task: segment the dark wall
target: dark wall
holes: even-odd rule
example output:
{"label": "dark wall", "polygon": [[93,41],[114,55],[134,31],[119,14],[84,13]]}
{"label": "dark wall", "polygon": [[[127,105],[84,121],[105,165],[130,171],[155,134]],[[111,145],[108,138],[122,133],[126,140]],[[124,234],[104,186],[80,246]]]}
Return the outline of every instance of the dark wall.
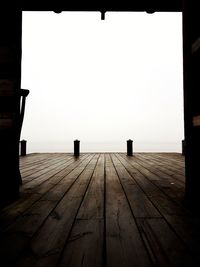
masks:
{"label": "dark wall", "polygon": [[184,80],[185,124],[186,153],[186,200],[194,206],[198,205],[200,198],[199,189],[200,191],[200,158],[199,154],[200,150],[200,48],[200,33],[199,20],[200,14],[198,5],[198,1],[184,1],[183,23],[184,45]]}
{"label": "dark wall", "polygon": [[0,206],[3,206],[18,197],[19,185],[19,168],[18,145],[18,138],[19,140],[18,131],[19,107],[19,99],[18,92],[20,88],[21,76],[21,12],[19,11],[9,9],[0,4],[0,77]]}

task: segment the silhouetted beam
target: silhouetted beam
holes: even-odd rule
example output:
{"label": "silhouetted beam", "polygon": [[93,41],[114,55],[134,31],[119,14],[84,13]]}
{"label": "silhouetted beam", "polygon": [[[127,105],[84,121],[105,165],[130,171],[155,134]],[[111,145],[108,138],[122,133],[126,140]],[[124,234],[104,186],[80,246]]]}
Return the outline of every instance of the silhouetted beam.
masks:
{"label": "silhouetted beam", "polygon": [[87,0],[81,3],[71,2],[64,0],[53,1],[51,0],[47,2],[43,0],[34,0],[30,1],[20,0],[16,5],[25,11],[33,10],[38,11],[52,11],[56,10],[69,11],[99,11],[103,10],[108,11],[146,11],[150,13],[158,11],[182,11],[182,0],[151,0],[129,1],[131,2],[126,1],[122,1],[118,3],[110,3],[107,0],[106,3],[102,4],[102,1],[95,1],[95,3],[91,3],[91,1]]}

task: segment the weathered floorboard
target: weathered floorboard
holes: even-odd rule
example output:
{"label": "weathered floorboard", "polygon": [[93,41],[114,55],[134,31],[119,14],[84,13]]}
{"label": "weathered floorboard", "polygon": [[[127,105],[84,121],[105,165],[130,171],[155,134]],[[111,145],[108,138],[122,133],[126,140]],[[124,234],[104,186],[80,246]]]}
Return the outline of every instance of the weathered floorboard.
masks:
{"label": "weathered floorboard", "polygon": [[20,191],[21,196],[19,200],[3,209],[0,214],[0,256],[4,266],[37,266],[98,267],[103,266],[110,267],[135,266],[139,267],[156,266],[173,266],[180,267],[184,266],[193,267],[200,266],[200,220],[199,215],[189,211],[182,200],[184,195],[184,157],[176,153],[135,153],[131,158],[122,153],[99,154],[85,153],[76,158],[72,154],[52,153],[35,153],[20,158],[20,166],[23,182]]}
{"label": "weathered floorboard", "polygon": [[[85,162],[85,156],[83,162],[82,159],[75,160],[73,163],[68,166],[67,162],[66,165],[66,169],[64,169],[64,172],[61,171],[54,176],[49,177],[47,181],[51,181],[50,186],[46,185],[46,182],[46,181],[41,185],[37,191],[37,187],[33,188],[28,194],[24,195],[17,201],[2,211],[0,217],[0,232],[4,229],[17,218],[22,214],[37,201],[42,198],[45,199],[51,200],[55,198],[55,194],[57,194],[57,187],[59,187],[59,183],[58,185],[56,184],[71,172],[74,170],[77,172],[78,167],[80,163],[81,164]],[[64,189],[67,185],[65,182],[65,187],[61,184],[62,193],[63,191],[63,187]],[[57,183],[51,183],[53,179],[55,182],[55,178],[57,179]],[[23,185],[21,191],[24,191]],[[58,181],[57,177],[61,178]],[[87,163],[87,158],[86,161]]]}
{"label": "weathered floorboard", "polygon": [[147,217],[145,218],[153,217],[151,218],[157,217],[161,217],[161,215],[141,188],[140,187],[132,178],[128,172],[115,155],[112,155],[112,159],[117,172],[122,186],[126,195],[130,205],[133,213],[136,218],[142,218]]}
{"label": "weathered floorboard", "polygon": [[102,154],[99,159],[96,167],[93,174],[92,179],[84,198],[81,206],[76,217],[72,231],[69,236],[67,244],[63,251],[62,256],[61,266],[94,266],[99,267],[104,264],[103,260],[104,248],[104,157]]}
{"label": "weathered floorboard", "polygon": [[20,266],[54,266],[57,264],[59,257],[62,252],[64,246],[69,234],[75,218],[82,201],[85,194],[95,168],[97,162],[98,156],[95,155],[91,160],[85,169],[81,170],[78,177],[72,186],[58,203],[54,210],[50,214],[44,223],[39,230],[32,239],[29,248],[26,252],[26,254],[23,259],[20,260]]}
{"label": "weathered floorboard", "polygon": [[106,246],[107,262],[107,266],[125,267],[132,266],[152,266],[143,242],[140,235],[131,211],[129,207],[128,203],[121,186],[116,172],[109,155],[106,155]]}

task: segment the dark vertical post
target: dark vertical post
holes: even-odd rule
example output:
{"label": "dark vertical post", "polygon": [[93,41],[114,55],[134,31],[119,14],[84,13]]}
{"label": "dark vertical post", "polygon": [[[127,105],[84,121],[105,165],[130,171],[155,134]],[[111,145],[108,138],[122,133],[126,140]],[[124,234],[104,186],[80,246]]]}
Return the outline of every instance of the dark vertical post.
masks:
{"label": "dark vertical post", "polygon": [[20,110],[19,126],[19,139],[21,135],[22,125],[23,124],[25,109],[26,99],[27,95],[28,97],[29,91],[28,89],[20,89],[20,97],[22,97],[21,105]]}
{"label": "dark vertical post", "polygon": [[101,20],[105,20],[105,11],[101,11]]}
{"label": "dark vertical post", "polygon": [[182,140],[182,155],[185,155],[185,140]]}
{"label": "dark vertical post", "polygon": [[127,156],[133,156],[133,142],[130,138],[128,141],[127,139]]}
{"label": "dark vertical post", "polygon": [[21,156],[26,156],[26,147],[27,141],[25,140],[21,140],[20,144],[21,142]]}
{"label": "dark vertical post", "polygon": [[74,156],[78,157],[80,154],[80,141],[78,140],[74,140]]}
{"label": "dark vertical post", "polygon": [[19,196],[19,187],[21,179],[19,168],[19,133],[18,128],[19,122],[20,104],[19,91],[21,87],[21,53],[22,13],[19,9],[15,8],[15,3],[10,1],[0,1],[0,30],[1,34],[0,41],[0,154],[1,160],[0,177],[0,208],[16,200]]}
{"label": "dark vertical post", "polygon": [[186,202],[191,208],[195,208],[196,213],[200,211],[199,205],[200,197],[200,167],[200,159],[199,155],[200,151],[200,111],[199,96],[200,78],[199,74],[200,64],[200,54],[199,35],[200,37],[199,18],[200,14],[198,5],[198,1],[183,0],[183,47],[184,91],[184,111],[185,133],[185,171],[186,175],[185,186],[185,198]]}

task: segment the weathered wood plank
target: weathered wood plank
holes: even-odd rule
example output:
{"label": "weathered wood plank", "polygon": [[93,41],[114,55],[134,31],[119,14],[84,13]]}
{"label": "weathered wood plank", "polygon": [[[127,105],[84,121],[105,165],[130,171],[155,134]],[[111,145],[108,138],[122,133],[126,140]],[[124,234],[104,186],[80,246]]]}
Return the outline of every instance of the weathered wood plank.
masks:
{"label": "weathered wood plank", "polygon": [[166,167],[167,169],[169,164],[170,168],[174,169],[175,171],[178,170],[183,171],[184,169],[183,170],[184,164],[184,157],[180,154],[175,157],[175,154],[157,154],[157,153],[153,156],[153,160],[158,162],[159,163],[163,163],[163,160],[166,164]]}
{"label": "weathered wood plank", "polygon": [[49,190],[45,195],[44,193],[43,199],[51,200],[55,200],[59,201],[71,187],[76,181],[84,170],[86,166],[91,160],[94,156],[95,155],[89,155],[81,161],[76,161],[76,163],[71,166],[71,164],[63,176],[59,177],[59,174],[57,174],[58,176],[58,180],[59,182],[53,186],[51,190]]}
{"label": "weathered wood plank", "polygon": [[[36,164],[42,160],[48,159],[47,158],[47,154],[45,153],[30,153],[32,154],[27,154],[26,157],[23,157],[19,156],[20,162],[20,168],[22,168],[22,169],[27,167],[28,166],[32,165],[32,163],[35,163]],[[51,157],[52,157],[52,154],[48,153],[48,156]]]}
{"label": "weathered wood plank", "polygon": [[44,153],[40,154],[38,153],[35,153],[31,154],[27,154],[26,157],[21,156],[19,157],[20,161],[20,168],[22,171],[26,169],[31,167],[35,167],[43,162],[48,162],[48,160],[55,159],[58,157],[60,157],[60,153],[55,154],[57,155],[50,153]]}
{"label": "weathered wood plank", "polygon": [[57,174],[65,168],[65,162],[63,162],[59,164],[56,164],[44,170],[40,171],[35,175],[37,176],[32,176],[31,179],[32,177],[31,181],[28,182],[23,185],[23,191],[30,190],[31,190],[35,187],[40,185],[51,177],[52,177]]}
{"label": "weathered wood plank", "polygon": [[104,155],[101,155],[99,159],[96,167],[93,174],[91,182],[81,206],[77,215],[70,235],[65,248],[62,254],[62,257],[59,266],[77,266],[94,267],[103,266],[105,258],[103,257],[104,253],[103,249],[104,241]]}
{"label": "weathered wood plank", "polygon": [[187,211],[182,207],[181,203],[176,202],[170,198],[166,193],[165,195],[165,190],[162,190],[151,181],[135,168],[127,161],[121,156],[117,155],[118,158],[122,163],[132,177],[138,184],[145,193],[150,199],[152,202],[162,214],[176,214],[183,215],[187,214]]}
{"label": "weathered wood plank", "polygon": [[[70,184],[70,182],[74,182],[73,181],[72,177],[77,177],[79,173],[79,171],[81,172],[85,167],[91,158],[89,155],[81,159],[76,160],[66,168],[64,173],[61,172],[57,174],[59,178],[60,179],[56,181],[61,183],[61,180],[65,178],[66,176],[70,174],[69,178],[69,182],[65,186],[58,184],[54,187],[55,183],[48,186],[44,183],[39,187],[40,193],[36,190],[34,190],[28,194],[27,194],[19,199],[19,200],[2,210],[0,216],[0,227],[1,231],[5,229],[8,225],[15,221],[17,217],[18,217],[30,207],[34,203],[41,198],[49,200],[59,200],[59,199],[64,193],[66,189]],[[58,195],[57,189],[60,185],[61,189]]]}
{"label": "weathered wood plank", "polygon": [[21,171],[21,174],[23,178],[23,181],[30,179],[29,176],[33,175],[33,174],[38,172],[39,171],[43,170],[53,165],[55,164],[53,163],[58,163],[62,161],[64,162],[63,160],[67,161],[68,160],[73,157],[57,155],[55,158],[49,157],[45,159],[40,161],[39,163],[35,163],[30,166],[29,166],[25,168]]}
{"label": "weathered wood plank", "polygon": [[79,177],[67,193],[63,197],[49,216],[37,233],[30,242],[29,248],[23,253],[25,253],[24,257],[20,259],[20,266],[27,266],[27,261],[29,266],[55,266],[57,262],[62,251],[69,234],[75,218],[79,209],[92,177],[93,172],[97,162],[98,156],[97,154],[90,162],[85,170],[83,170]]}
{"label": "weathered wood plank", "polygon": [[37,179],[39,180],[41,176],[53,170],[62,166],[66,163],[66,159],[62,157],[60,157],[55,161],[51,161],[47,163],[43,166],[41,168],[37,169],[34,171],[31,170],[28,175],[24,176],[22,174],[23,182],[24,180],[23,184],[26,184],[26,180],[28,182],[30,182]]}
{"label": "weathered wood plank", "polygon": [[[56,200],[41,199],[35,203],[32,207],[20,216],[16,221],[16,222],[9,227],[1,234],[0,245],[0,257],[8,262],[8,266],[14,266],[14,265],[21,253],[25,253],[28,246],[31,251],[31,247],[29,247],[29,243],[34,234],[39,230],[39,228],[45,220],[49,221],[53,217],[57,222],[59,216],[57,212],[58,208],[61,206],[64,208],[66,196],[59,198],[60,202]],[[74,173],[74,181],[80,176],[81,181],[81,174],[85,168],[85,172],[88,172],[88,169],[84,167],[86,167],[88,162],[85,163],[80,173]],[[69,184],[67,189],[65,187],[65,195],[70,188]],[[75,207],[72,204],[70,207],[72,209]],[[77,186],[81,186],[81,183],[77,183]],[[43,244],[44,248],[47,245]],[[88,161],[93,157],[92,155]],[[71,196],[71,197],[73,201],[73,196]],[[55,225],[55,231],[57,230]],[[58,234],[58,238],[61,238]],[[48,233],[51,234],[51,231]],[[47,230],[45,227],[45,231]],[[77,198],[80,199],[80,197]]]}
{"label": "weathered wood plank", "polygon": [[[156,176],[156,174],[149,170],[144,167],[145,164],[142,166],[136,162],[137,161],[132,158],[130,160],[130,156],[129,158],[124,155],[119,155],[122,157],[130,164],[142,174],[153,184],[156,186],[167,195],[171,198],[177,200],[182,201],[184,196],[184,190],[183,185],[179,182],[174,180],[174,179],[163,174],[165,181],[162,177],[162,174],[159,172]],[[160,174],[161,176],[158,175]]]}
{"label": "weathered wood plank", "polygon": [[200,267],[200,245],[199,247],[200,241],[200,220],[199,216],[196,216],[192,214],[189,215],[191,216],[181,216],[175,215],[171,216],[166,214],[165,218],[168,223],[174,231],[185,244],[190,252],[193,256],[195,258],[198,260]]}
{"label": "weathered wood plank", "polygon": [[178,266],[188,267],[193,266],[199,266],[198,264],[189,252],[187,248],[180,240],[173,231],[168,225],[164,219],[160,218],[156,219],[152,218],[150,219],[137,219],[138,224],[142,235],[148,245],[150,255],[153,255],[152,259],[154,263],[154,266],[160,266],[164,267],[173,266],[179,267]]}
{"label": "weathered wood plank", "polygon": [[130,206],[135,217],[139,218],[142,217],[148,217],[146,218],[153,217],[161,217],[161,215],[144,192],[142,190],[139,186],[132,178],[125,168],[121,163],[116,156],[112,154],[111,158],[112,158],[115,167],[119,177],[121,183],[129,202]]}
{"label": "weathered wood plank", "polygon": [[168,160],[163,154],[163,156],[158,158],[154,155],[140,155],[140,157],[144,158],[145,162],[151,163],[158,166],[159,168],[170,175],[171,174],[176,175],[185,175],[184,165],[184,159],[181,155],[180,158],[181,159],[182,157],[182,161],[180,165],[179,161],[172,160]]}
{"label": "weathered wood plank", "polygon": [[[165,191],[169,196],[178,200],[178,199],[182,201],[184,197],[185,190],[185,186],[184,182],[179,180],[180,179],[175,179],[175,177],[167,174],[164,168],[162,168],[165,165],[163,164],[160,168],[160,164],[156,169],[155,166],[158,166],[153,162],[151,161],[152,164],[149,168],[149,160],[143,161],[135,159],[134,160],[141,166],[141,170],[143,171],[147,169],[150,171],[148,176],[147,177],[151,180],[152,180],[154,184],[155,184],[162,189],[166,190]],[[157,180],[153,180],[152,174],[155,175],[160,178]]]}
{"label": "weathered wood plank", "polygon": [[129,158],[129,162],[131,162],[135,168],[139,167],[138,168],[143,174],[149,176],[147,177],[151,177],[151,180],[159,181],[162,180],[169,181],[169,183],[173,182],[177,184],[178,187],[183,189],[184,188],[184,184],[183,181],[176,181],[172,175],[170,175],[167,173],[166,172],[166,168],[164,163],[158,165],[157,162],[152,161],[151,158],[148,157],[142,160],[141,157],[142,156],[135,155],[137,156],[133,158]]}
{"label": "weathered wood plank", "polygon": [[152,266],[147,252],[143,242],[141,238],[137,227],[135,221],[131,212],[122,188],[119,182],[118,176],[112,163],[109,155],[106,155],[106,238],[107,266],[125,267],[132,266]]}
{"label": "weathered wood plank", "polygon": [[[75,159],[72,154],[47,153],[43,154],[33,154],[20,158],[22,171],[27,177],[25,182],[22,186],[21,198],[11,205],[1,211],[0,218],[0,253],[1,259],[6,259],[8,266],[66,266],[140,266],[145,267],[149,265],[158,266],[198,266],[196,262],[200,265],[200,222],[199,218],[185,209],[178,194],[179,188],[184,188],[183,178],[184,168],[184,159],[181,155],[168,153],[137,153],[132,157],[128,157],[124,154],[102,154],[99,159],[92,159],[95,154],[81,154],[79,158]],[[177,182],[173,192],[172,187],[168,188],[168,183],[173,181]],[[103,163],[106,157],[106,164]]]}
{"label": "weathered wood plank", "polygon": [[[38,177],[36,177],[28,183],[22,185],[21,192],[27,192],[31,191],[34,192],[38,192],[39,187],[41,191],[41,189],[43,184],[46,183],[51,182],[49,183],[55,184],[57,183],[57,179],[58,181],[62,175],[63,176],[62,174],[66,174],[66,169],[68,170],[69,167],[72,163],[72,169],[73,167],[73,163],[74,165],[77,161],[74,157],[73,159],[63,163],[60,165],[55,164],[54,167],[49,170],[43,174]],[[88,156],[83,156],[85,157],[80,157],[78,160],[78,162],[81,162],[82,158],[83,160]]]}
{"label": "weathered wood plank", "polygon": [[181,167],[182,171],[177,173],[177,170],[179,170],[179,168],[171,168],[170,169],[171,165],[167,164],[166,163],[163,159],[162,162],[163,163],[159,162],[159,163],[153,160],[155,158],[152,156],[137,155],[136,159],[136,161],[138,157],[141,165],[144,164],[150,169],[157,172],[158,173],[159,171],[162,175],[160,176],[163,177],[162,174],[167,175],[170,177],[175,179],[179,181],[183,184],[185,183],[185,177],[184,167]]}
{"label": "weathered wood plank", "polygon": [[[158,159],[161,161],[163,165],[159,164],[158,167],[162,169],[162,166],[166,173],[167,172],[171,172],[172,177],[178,180],[183,182],[185,185],[185,158],[181,155],[179,155],[179,160],[177,164],[177,161],[173,162],[174,161],[169,161],[168,164],[165,160],[165,155],[163,155],[162,158]],[[156,154],[153,158],[155,159],[156,158]],[[178,155],[175,156],[178,157]],[[179,163],[180,161],[180,165]]]}

